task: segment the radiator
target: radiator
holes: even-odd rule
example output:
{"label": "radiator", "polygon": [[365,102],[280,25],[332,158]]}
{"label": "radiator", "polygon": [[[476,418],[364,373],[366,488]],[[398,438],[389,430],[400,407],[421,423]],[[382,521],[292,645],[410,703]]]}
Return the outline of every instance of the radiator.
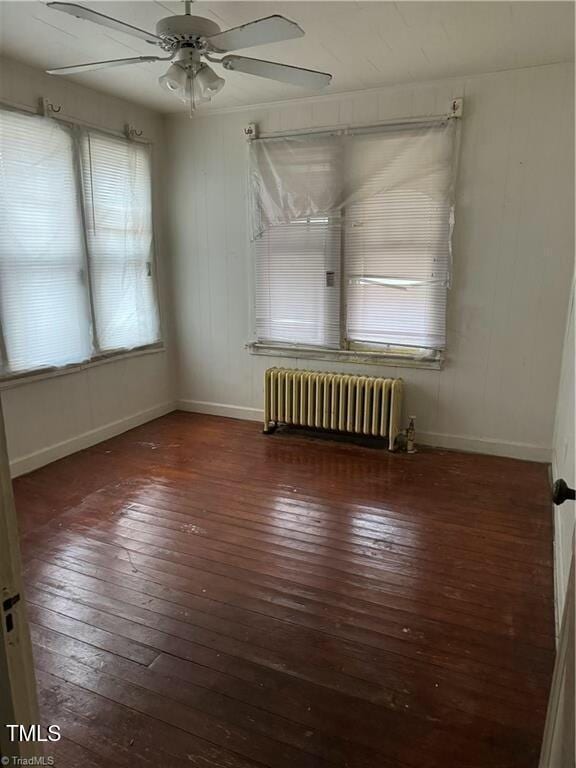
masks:
{"label": "radiator", "polygon": [[328,373],[270,367],[265,374],[265,405],[264,432],[271,432],[279,423],[333,431],[383,437],[387,438],[389,450],[394,450],[396,438],[401,431],[401,414],[403,391],[403,379],[398,379]]}

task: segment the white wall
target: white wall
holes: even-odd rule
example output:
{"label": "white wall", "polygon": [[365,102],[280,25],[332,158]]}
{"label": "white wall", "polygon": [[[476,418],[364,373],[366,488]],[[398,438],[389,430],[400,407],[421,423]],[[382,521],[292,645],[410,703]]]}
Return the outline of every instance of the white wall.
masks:
{"label": "white wall", "polygon": [[[576,487],[575,433],[576,429],[575,396],[576,383],[575,376],[575,322],[576,324],[574,286],[573,286],[564,342],[562,364],[555,422],[552,465],[554,479],[564,478],[570,487]],[[555,587],[556,597],[556,616],[558,629],[562,616],[572,553],[572,540],[576,519],[576,503],[566,502],[554,510]]]}
{"label": "white wall", "polygon": [[[573,255],[573,85],[571,64],[561,64],[413,86],[396,87],[342,97],[326,97],[197,117],[171,116],[167,124],[170,180],[170,236],[177,280],[175,287],[177,333],[179,340],[181,407],[249,418],[261,418],[263,370],[270,365],[281,364],[332,370],[362,370],[373,374],[402,375],[408,383],[408,410],[416,415],[419,438],[434,444],[541,460],[550,459],[555,403]],[[250,340],[250,285],[252,272],[246,214],[246,147],[242,129],[248,122],[257,122],[263,131],[296,129],[314,126],[374,122],[391,118],[447,112],[451,97],[465,96],[454,254],[454,278],[449,300],[448,362],[442,371],[323,363],[252,356],[243,346]]]}
{"label": "white wall", "polygon": [[98,127],[121,131],[126,123],[132,123],[154,142],[155,167],[157,256],[162,317],[167,350],[86,367],[79,371],[4,388],[1,394],[5,418],[9,453],[13,474],[22,473],[169,411],[173,409],[174,395],[172,320],[168,311],[171,305],[168,249],[164,247],[162,178],[163,124],[162,117],[146,109],[74,84],[66,79],[47,76],[37,70],[7,59],[0,59],[0,100],[25,107],[35,107],[43,95],[62,107],[61,115],[67,119],[84,121]]}

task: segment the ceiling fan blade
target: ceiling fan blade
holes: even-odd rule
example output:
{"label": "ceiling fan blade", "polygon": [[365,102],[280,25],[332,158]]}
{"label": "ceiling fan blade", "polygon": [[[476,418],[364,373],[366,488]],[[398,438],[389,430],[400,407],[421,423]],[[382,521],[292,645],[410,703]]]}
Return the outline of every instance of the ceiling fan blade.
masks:
{"label": "ceiling fan blade", "polygon": [[225,69],[246,73],[308,88],[321,88],[327,86],[333,78],[331,74],[272,62],[232,55],[224,57],[221,61]]}
{"label": "ceiling fan blade", "polygon": [[53,75],[68,75],[77,73],[133,64],[168,60],[163,58],[154,56],[141,56],[139,57],[118,59],[68,66],[47,70],[47,73]]}
{"label": "ceiling fan blade", "polygon": [[206,38],[206,42],[210,51],[222,53],[255,46],[292,39],[303,36],[304,32],[298,24],[280,15],[272,15],[225,31]]}
{"label": "ceiling fan blade", "polygon": [[153,44],[159,43],[162,39],[153,34],[139,28],[77,4],[64,2],[48,2],[47,7],[67,13],[81,19],[93,22],[100,25],[141,39]]}

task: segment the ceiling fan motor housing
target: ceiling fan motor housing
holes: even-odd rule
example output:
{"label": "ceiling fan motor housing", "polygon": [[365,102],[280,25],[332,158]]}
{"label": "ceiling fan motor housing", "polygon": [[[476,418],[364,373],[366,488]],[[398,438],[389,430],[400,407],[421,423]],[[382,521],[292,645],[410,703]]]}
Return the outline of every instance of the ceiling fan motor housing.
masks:
{"label": "ceiling fan motor housing", "polygon": [[160,20],[157,24],[156,33],[161,39],[160,47],[164,50],[170,52],[183,45],[198,48],[204,48],[203,38],[220,33],[220,27],[210,19],[188,15],[180,15],[178,16],[171,16]]}

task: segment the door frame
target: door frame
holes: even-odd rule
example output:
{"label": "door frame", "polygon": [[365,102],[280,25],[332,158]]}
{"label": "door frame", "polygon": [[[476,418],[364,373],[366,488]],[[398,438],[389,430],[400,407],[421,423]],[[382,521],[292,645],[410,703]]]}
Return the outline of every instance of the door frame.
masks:
{"label": "door frame", "polygon": [[561,625],[547,711],[539,764],[539,768],[574,768],[576,764],[576,740],[575,707],[576,681],[575,676],[576,650],[575,618],[576,610],[576,572],[575,568],[576,552],[576,533],[572,539],[572,557]]}
{"label": "door frame", "polygon": [[6,441],[2,404],[0,399],[0,756],[5,757],[41,757],[44,753],[40,742],[12,742],[6,724],[21,724],[27,728],[39,722],[36,684],[30,635],[25,606],[18,531]]}

